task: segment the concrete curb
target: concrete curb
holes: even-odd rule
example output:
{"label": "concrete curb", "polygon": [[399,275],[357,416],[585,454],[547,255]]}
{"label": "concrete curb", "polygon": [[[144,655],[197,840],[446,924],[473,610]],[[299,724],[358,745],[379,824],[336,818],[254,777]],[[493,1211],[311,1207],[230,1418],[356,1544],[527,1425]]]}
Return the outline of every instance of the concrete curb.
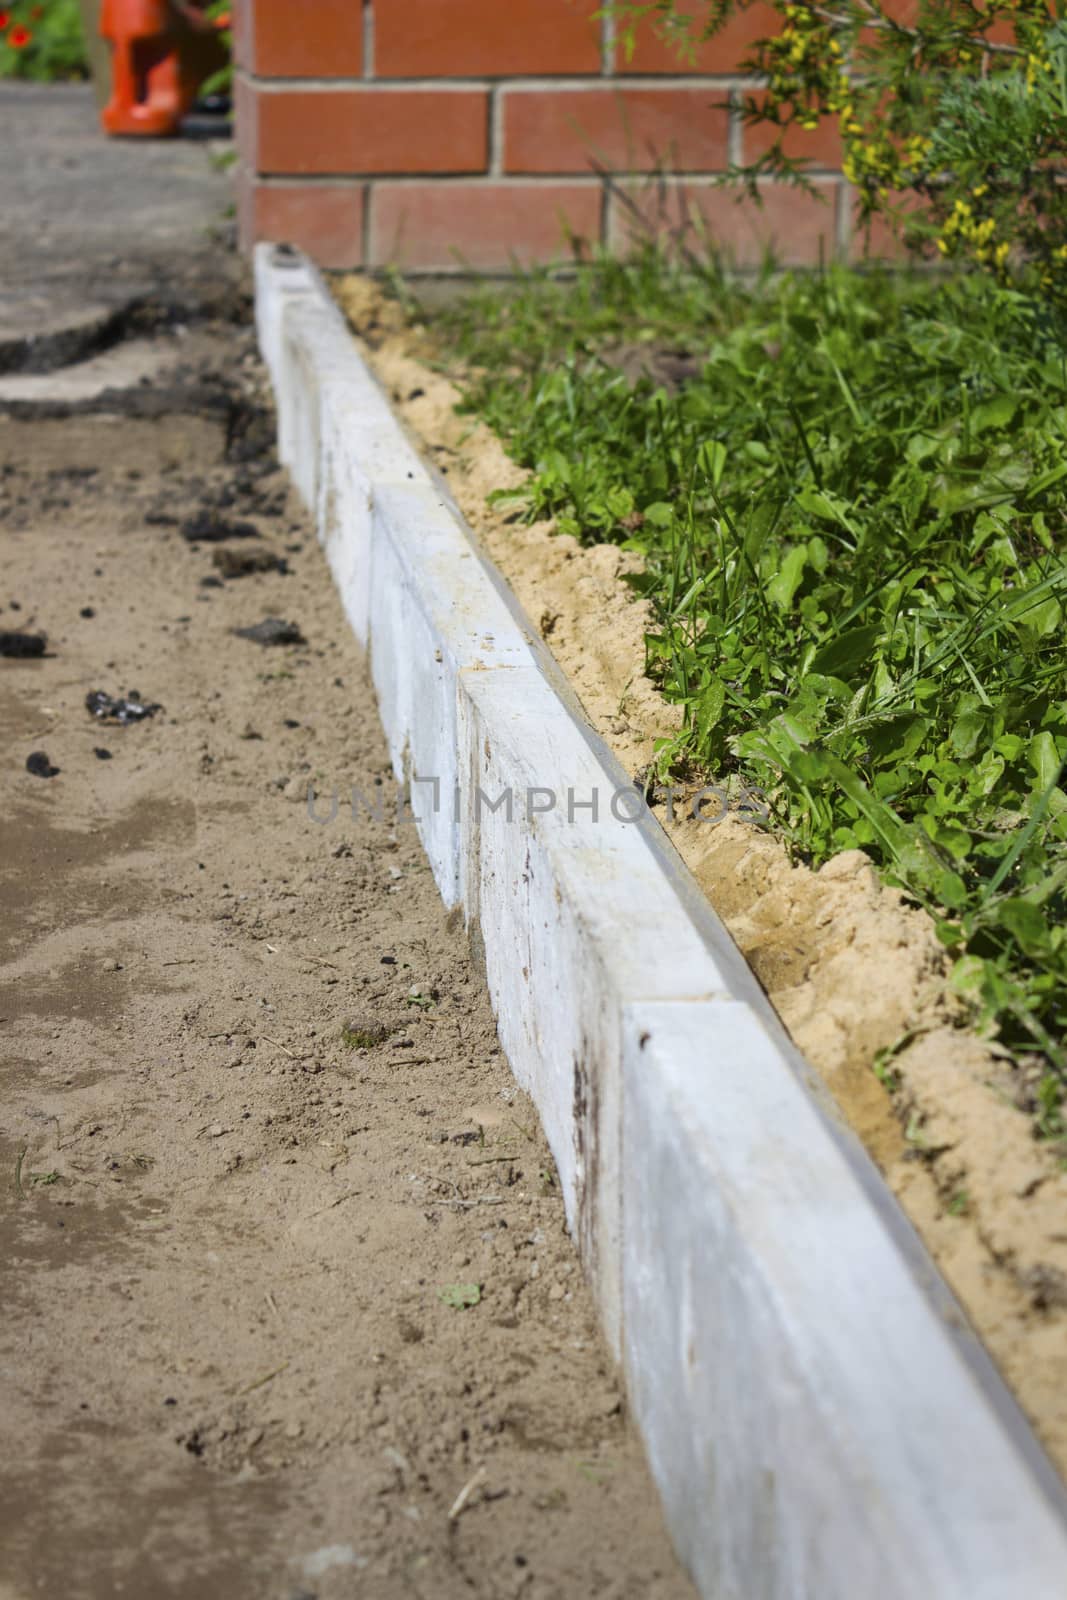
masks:
{"label": "concrete curb", "polygon": [[441,893],[481,942],[501,1040],[517,1078],[537,1102],[559,1169],[567,1209],[644,1439],[675,1543],[707,1600],[1018,1600],[1067,1596],[1067,1500],[1033,1435],[872,1165],[827,1105],[731,941],[648,813],[632,821],[630,781],[583,720],[559,674],[390,409],[315,271],[295,253],[262,245],[256,251],[257,324],[279,407],[279,451],[312,511],[352,627],[367,650],[397,777],[412,780],[413,808]]}

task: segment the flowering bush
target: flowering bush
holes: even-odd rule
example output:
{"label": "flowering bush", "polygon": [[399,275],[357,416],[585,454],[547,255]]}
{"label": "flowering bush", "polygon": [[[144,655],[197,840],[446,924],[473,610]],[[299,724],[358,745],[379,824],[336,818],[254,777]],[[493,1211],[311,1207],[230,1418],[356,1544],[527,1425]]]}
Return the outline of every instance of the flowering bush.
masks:
{"label": "flowering bush", "polygon": [[[1067,26],[1063,21],[1064,0],[771,0],[781,28],[755,45],[748,65],[767,86],[743,99],[744,117],[779,130],[769,149],[757,162],[731,171],[756,193],[756,177],[769,174],[805,184],[804,162],[785,150],[789,129],[810,130],[832,117],[841,133],[844,175],[856,186],[864,222],[881,215],[917,249],[968,260],[1006,280],[1021,278],[1059,299],[1067,299]],[[699,0],[696,17],[683,15],[676,0],[620,0],[614,10],[632,47],[635,26],[646,18],[683,53],[693,40],[711,37],[752,0]]]}
{"label": "flowering bush", "polygon": [[8,5],[0,4],[0,76],[47,80],[86,77],[88,70],[78,0],[37,0],[36,4],[22,0],[14,0]]}

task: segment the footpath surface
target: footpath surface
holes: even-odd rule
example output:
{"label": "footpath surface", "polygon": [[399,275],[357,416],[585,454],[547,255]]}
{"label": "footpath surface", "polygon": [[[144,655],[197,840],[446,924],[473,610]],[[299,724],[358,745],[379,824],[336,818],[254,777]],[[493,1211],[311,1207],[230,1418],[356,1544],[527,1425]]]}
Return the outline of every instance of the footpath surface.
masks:
{"label": "footpath surface", "polygon": [[[3,921],[0,925],[0,1244],[6,1265],[0,1345],[0,1401],[9,1447],[0,1466],[0,1595],[280,1597],[684,1597],[692,1592],[673,1557],[567,1235],[552,1163],[532,1110],[515,1091],[463,933],[443,912],[411,823],[396,815],[396,794],[365,673],[317,547],[273,458],[273,419],[249,324],[245,283],[225,240],[228,185],[200,145],[120,145],[100,140],[85,90],[2,90],[0,416],[0,630],[48,633],[43,656],[0,659]],[[95,310],[117,315],[80,366],[60,368],[56,330]],[[91,717],[85,697],[97,689],[159,708],[128,723]],[[272,618],[296,625],[292,642],[268,644],[234,633]],[[308,809],[308,783],[340,805]]]}
{"label": "footpath surface", "polygon": [[3,349],[12,342],[69,325],[81,327],[142,297],[164,296],[188,277],[212,295],[236,279],[236,262],[228,259],[223,241],[231,201],[230,182],[218,159],[222,147],[209,142],[105,140],[100,136],[92,94],[83,85],[0,84],[0,130],[4,143],[0,170],[0,372],[11,368]]}

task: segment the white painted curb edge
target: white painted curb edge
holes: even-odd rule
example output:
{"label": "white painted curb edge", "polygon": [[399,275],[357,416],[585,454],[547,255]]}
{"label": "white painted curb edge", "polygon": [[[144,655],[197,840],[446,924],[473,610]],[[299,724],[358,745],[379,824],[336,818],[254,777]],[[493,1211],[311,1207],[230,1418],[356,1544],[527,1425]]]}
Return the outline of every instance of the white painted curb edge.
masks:
{"label": "white painted curb edge", "polygon": [[1057,1600],[1067,1596],[1067,1499],[1031,1432],[868,1159],[828,1111],[745,964],[653,821],[621,822],[610,805],[629,780],[581,718],[555,669],[372,379],[316,271],[294,252],[262,245],[255,252],[257,326],[278,403],[280,453],[313,513],[352,627],[366,648],[397,776],[413,777],[420,832],[445,903],[460,906],[482,947],[501,1039],[517,1078],[537,1102],[557,1163],[567,1208],[679,1551],[707,1600]]}

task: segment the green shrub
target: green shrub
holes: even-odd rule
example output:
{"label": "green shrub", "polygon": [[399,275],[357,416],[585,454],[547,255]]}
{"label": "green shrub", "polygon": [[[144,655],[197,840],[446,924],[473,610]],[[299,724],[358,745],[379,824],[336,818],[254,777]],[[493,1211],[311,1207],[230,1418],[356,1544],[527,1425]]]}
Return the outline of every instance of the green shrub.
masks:
{"label": "green shrub", "polygon": [[205,96],[232,92],[234,75],[232,57],[233,36],[232,31],[232,7],[234,3],[246,3],[246,0],[211,0],[204,8],[205,16],[214,22],[219,32],[219,38],[232,58],[214,73],[201,85],[200,95]]}
{"label": "green shrub", "polygon": [[11,5],[0,4],[0,76],[44,81],[87,77],[88,66],[78,0],[40,0],[32,5],[23,0],[15,0]]}
{"label": "green shrub", "polygon": [[[900,231],[915,250],[968,260],[1002,280],[1020,279],[1059,299],[1067,298],[1067,187],[1063,183],[1067,132],[1067,39],[1062,0],[916,0],[911,6],[879,0],[771,0],[781,28],[754,46],[749,64],[767,86],[744,96],[743,116],[778,130],[766,155],[731,172],[756,194],[755,178],[771,174],[804,184],[806,162],[786,149],[786,134],[800,148],[796,130],[814,130],[825,118],[836,121],[844,151],[843,170],[858,192],[863,220],[879,215]],[[620,0],[609,8],[620,22],[624,43],[632,47],[637,25],[652,25],[684,51],[697,39],[709,38],[752,0],[698,0],[680,11],[678,0]]]}

